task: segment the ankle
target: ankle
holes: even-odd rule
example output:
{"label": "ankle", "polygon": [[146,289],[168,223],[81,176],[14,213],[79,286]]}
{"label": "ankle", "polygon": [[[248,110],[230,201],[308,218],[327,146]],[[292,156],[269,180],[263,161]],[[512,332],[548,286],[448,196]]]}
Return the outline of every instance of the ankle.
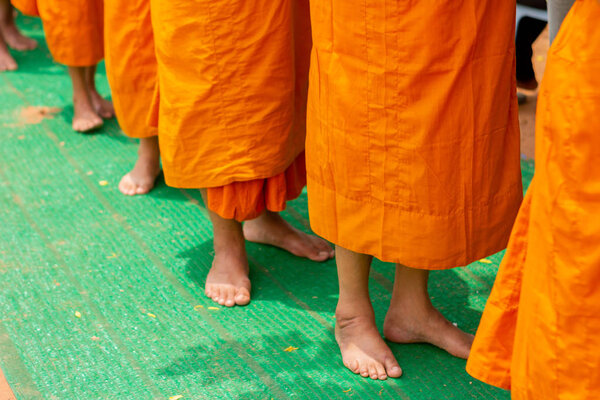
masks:
{"label": "ankle", "polygon": [[335,311],[336,320],[340,321],[355,320],[365,319],[374,321],[375,317],[372,305],[369,299],[355,299],[345,300],[341,296]]}

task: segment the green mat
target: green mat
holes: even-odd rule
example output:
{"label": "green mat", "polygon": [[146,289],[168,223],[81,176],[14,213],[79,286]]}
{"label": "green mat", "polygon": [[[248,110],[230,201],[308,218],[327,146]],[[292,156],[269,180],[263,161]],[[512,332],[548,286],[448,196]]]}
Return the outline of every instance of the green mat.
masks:
{"label": "green mat", "polygon": [[[13,53],[20,66],[19,72],[0,74],[0,317],[0,366],[18,399],[165,399],[179,395],[186,399],[360,399],[377,398],[412,399],[509,399],[509,393],[478,383],[464,372],[465,362],[429,345],[390,345],[405,373],[401,379],[375,382],[357,377],[343,367],[332,332],[338,288],[334,261],[319,264],[299,259],[272,247],[248,245],[254,299],[248,307],[228,309],[217,306],[203,296],[203,282],[212,258],[211,230],[198,192],[172,189],[161,182],[150,195],[132,198],[121,195],[117,188],[119,178],[135,163],[137,143],[124,136],[114,120],[93,136],[71,132],[70,84],[64,68],[53,63],[44,44],[31,53]],[[501,259],[500,254],[466,268],[433,273],[430,288],[435,303],[451,321],[474,333]],[[390,298],[394,265],[375,262],[371,287],[377,320],[381,324]],[[62,112],[37,124],[23,123],[21,109],[32,106],[61,107]],[[283,215],[297,228],[308,229],[305,193]],[[44,43],[39,20],[20,17],[19,23],[26,33]],[[101,92],[108,93],[104,70],[100,68]],[[523,163],[526,181],[531,180],[532,164]],[[285,351],[291,345],[298,350]]]}

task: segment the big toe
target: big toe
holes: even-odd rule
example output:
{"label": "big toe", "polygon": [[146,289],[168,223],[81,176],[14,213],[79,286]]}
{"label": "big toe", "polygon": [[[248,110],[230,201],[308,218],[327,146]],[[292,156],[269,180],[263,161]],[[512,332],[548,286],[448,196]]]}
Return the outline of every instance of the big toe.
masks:
{"label": "big toe", "polygon": [[239,287],[241,288],[237,288],[234,299],[236,304],[241,306],[249,304],[250,300],[250,293],[248,289],[244,287]]}
{"label": "big toe", "polygon": [[0,71],[12,71],[16,70],[18,66],[15,60],[13,59],[6,59],[8,60],[4,60],[0,61]]}
{"label": "big toe", "polygon": [[98,128],[102,126],[103,124],[101,119],[80,119],[78,120],[74,120],[72,125],[73,129],[74,130],[78,132],[88,132]]}
{"label": "big toe", "polygon": [[37,41],[34,40],[29,38],[25,38],[24,44],[25,50],[32,50],[36,49],[38,45]]}
{"label": "big toe", "polygon": [[313,261],[320,262],[326,261],[332,258],[333,254],[328,250],[319,249],[318,247],[313,247],[307,251],[308,257],[309,259]]}
{"label": "big toe", "polygon": [[129,174],[126,174],[121,180],[119,184],[119,189],[123,194],[131,196],[135,194],[136,190],[136,187]]}
{"label": "big toe", "polygon": [[100,111],[100,116],[105,119],[109,119],[114,117],[114,111],[108,110],[109,109],[104,109]]}
{"label": "big toe", "polygon": [[112,103],[106,100],[105,100],[103,105],[99,108],[99,113],[102,118],[109,119],[114,117],[115,115],[114,107]]}
{"label": "big toe", "polygon": [[462,332],[460,332],[459,338],[455,342],[448,345],[448,352],[453,355],[459,358],[468,359],[474,338],[473,335]]}
{"label": "big toe", "polygon": [[312,242],[313,242],[313,246],[317,249],[319,254],[327,254],[328,258],[332,258],[335,256],[335,252],[331,245],[325,240],[317,236],[311,236]]}
{"label": "big toe", "polygon": [[393,358],[386,358],[384,361],[385,373],[386,371],[387,376],[394,378],[399,378],[402,374],[402,370],[396,360],[392,357]]}
{"label": "big toe", "polygon": [[152,184],[139,184],[136,186],[135,193],[136,194],[140,195],[149,193],[153,186]]}

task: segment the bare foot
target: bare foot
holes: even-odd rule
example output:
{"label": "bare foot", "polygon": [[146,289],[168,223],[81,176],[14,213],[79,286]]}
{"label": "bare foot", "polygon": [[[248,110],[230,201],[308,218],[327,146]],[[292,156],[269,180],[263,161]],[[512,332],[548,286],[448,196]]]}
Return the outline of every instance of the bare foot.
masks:
{"label": "bare foot", "polygon": [[452,355],[460,358],[467,359],[469,355],[474,336],[464,332],[450,322],[435,308],[430,304],[425,307],[404,306],[395,304],[393,300],[384,323],[384,335],[388,340],[398,343],[428,343],[445,350]]}
{"label": "bare foot", "polygon": [[16,70],[18,66],[16,62],[8,50],[6,46],[2,41],[2,37],[0,35],[0,72],[5,71],[12,71]]}
{"label": "bare foot", "polygon": [[149,138],[144,138],[140,139],[140,144],[138,152],[138,158],[134,167],[130,172],[123,176],[119,184],[119,189],[123,194],[132,196],[137,195],[146,194],[154,187],[155,181],[160,171],[160,155],[157,136]]}
{"label": "bare foot", "polygon": [[[335,336],[341,351],[344,365],[356,374],[376,380],[385,380],[389,377],[396,378],[402,376],[402,371],[393,354],[382,338],[376,326],[372,309],[370,305],[366,308],[353,305],[342,306],[338,304],[336,316]],[[365,309],[362,314],[358,309]]]}
{"label": "bare foot", "polygon": [[95,111],[101,117],[105,119],[109,119],[114,117],[115,113],[113,105],[111,101],[105,99],[94,89],[90,89],[90,98]]}
{"label": "bare foot", "polygon": [[281,217],[278,213],[267,211],[255,219],[245,222],[243,228],[244,236],[248,241],[270,245],[281,248],[297,256],[307,258],[314,261],[325,261],[334,257],[334,251],[326,241],[314,235],[309,235],[294,228]]}
{"label": "bare foot", "polygon": [[101,127],[103,124],[103,120],[96,114],[89,101],[85,98],[74,98],[73,102],[74,106],[74,115],[72,125],[73,130],[80,132],[88,132]]}
{"label": "bare foot", "polygon": [[245,251],[242,244],[242,250],[236,249],[236,245],[230,246],[232,247],[215,250],[215,257],[211,268],[206,279],[205,290],[205,294],[218,304],[230,307],[237,305],[247,305],[250,301],[250,297],[251,283],[248,277],[249,269]]}
{"label": "bare foot", "polygon": [[4,38],[8,46],[15,50],[22,51],[33,50],[39,45],[36,41],[21,34],[16,26],[13,21],[8,23],[0,23],[0,33]]}

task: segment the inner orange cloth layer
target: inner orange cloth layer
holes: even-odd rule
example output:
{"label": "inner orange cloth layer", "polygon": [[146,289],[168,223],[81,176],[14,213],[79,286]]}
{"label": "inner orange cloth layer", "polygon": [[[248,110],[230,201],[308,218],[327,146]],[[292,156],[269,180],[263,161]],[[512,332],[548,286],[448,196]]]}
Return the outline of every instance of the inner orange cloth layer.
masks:
{"label": "inner orange cloth layer", "polygon": [[536,128],[536,167],[534,179],[519,214],[509,245],[479,327],[467,365],[467,371],[473,376],[486,382],[512,390],[512,400],[574,400],[599,398],[600,388],[600,167],[600,119],[597,114],[600,109],[600,3],[596,0],[578,0],[574,4],[550,50],[538,100]]}
{"label": "inner orange cloth layer", "polygon": [[27,15],[39,16],[43,23],[46,41],[53,58],[59,63],[70,66],[90,66],[95,65],[102,60],[104,52],[103,45],[103,0],[12,0],[13,5]]}
{"label": "inner orange cloth layer", "polygon": [[265,210],[276,212],[283,211],[286,207],[286,202],[298,197],[306,184],[306,171],[304,153],[302,153],[296,159],[285,171],[270,178],[241,182],[236,182],[220,187],[207,189],[207,207],[222,217],[228,219],[235,219],[240,222],[256,218]]}
{"label": "inner orange cloth layer", "polygon": [[113,102],[119,123],[124,133],[131,137],[143,138],[157,135],[157,129],[147,125],[147,118],[153,98],[156,81],[157,69],[150,13],[150,0],[130,0],[126,1],[112,0],[104,0],[105,20],[105,60],[108,79],[110,84]]}
{"label": "inner orange cloth layer", "polygon": [[416,268],[441,269],[464,265],[505,248],[522,197],[519,149],[520,145],[514,70],[514,1],[472,0],[435,2],[384,0],[319,0],[311,3],[314,44],[310,77],[308,113],[307,162],[309,208],[312,228],[317,234],[345,248]]}
{"label": "inner orange cloth layer", "polygon": [[151,5],[158,69],[158,86],[156,106],[151,121],[158,122],[160,146],[166,183],[171,186],[185,188],[208,188],[273,177],[284,172],[304,149],[308,68],[311,44],[308,0],[152,0]]}

